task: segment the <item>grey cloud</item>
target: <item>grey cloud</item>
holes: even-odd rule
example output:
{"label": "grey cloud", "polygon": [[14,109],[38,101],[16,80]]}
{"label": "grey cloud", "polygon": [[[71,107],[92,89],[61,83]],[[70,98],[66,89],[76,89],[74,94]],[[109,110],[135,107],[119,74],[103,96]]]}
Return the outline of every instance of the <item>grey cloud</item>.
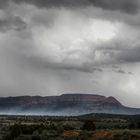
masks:
{"label": "grey cloud", "polygon": [[134,1],[130,0],[58,0],[60,1],[56,0],[19,0],[21,1],[17,0],[13,0],[18,3],[23,2],[36,5],[36,6],[41,7],[82,7],[94,5],[93,6],[99,7],[106,10],[112,10],[112,11],[116,10],[130,14],[134,14],[138,13],[139,9],[139,5],[140,7],[138,0],[132,0]]}
{"label": "grey cloud", "polygon": [[58,0],[60,1],[56,0],[29,0],[31,1],[27,0],[19,0],[21,1],[17,0],[13,0],[17,3],[22,3],[20,2],[32,4],[38,7],[45,7],[43,8],[47,7],[45,8],[52,7],[72,7],[70,8],[74,7],[78,7],[85,6],[90,4],[88,0]]}
{"label": "grey cloud", "polygon": [[117,69],[113,70],[115,69],[111,70],[117,73],[123,74],[127,74],[128,73],[123,70],[121,69],[115,70]]}
{"label": "grey cloud", "polygon": [[94,4],[92,5],[96,5],[95,6],[103,8],[104,9],[111,10],[115,11],[113,10],[119,10],[119,11],[131,14],[135,14],[138,13],[139,9],[139,4],[138,0],[132,0],[134,1],[130,0],[88,0],[92,3]]}
{"label": "grey cloud", "polygon": [[133,73],[132,72],[128,72],[128,74],[133,75]]}
{"label": "grey cloud", "polygon": [[140,48],[134,48],[128,49],[122,48],[122,50],[120,50],[120,51],[116,53],[114,50],[114,52],[110,51],[112,52],[108,51],[104,52],[107,53],[108,53],[110,57],[110,60],[111,58],[115,60],[112,62],[118,64],[125,63],[139,63],[140,61],[140,54],[139,56],[140,52]]}
{"label": "grey cloud", "polygon": [[108,55],[109,59],[109,60],[113,60],[109,62],[111,62],[112,63],[108,63],[108,61],[105,61],[106,64],[111,64],[113,68],[119,68],[118,64],[125,63],[135,63],[140,62],[140,48],[138,41],[139,42],[137,39],[136,41],[138,44],[136,45],[134,45],[134,42],[129,42],[128,38],[125,40],[113,40],[107,43],[102,44],[99,46],[97,46],[95,50],[100,52],[100,53],[104,55],[102,56]]}
{"label": "grey cloud", "polygon": [[89,73],[94,73],[95,71],[100,72],[104,71],[102,69],[91,65],[85,64],[79,65],[81,66],[67,64],[59,63],[61,64],[56,63],[52,63],[50,66],[50,68],[52,68],[56,70],[60,70],[75,71]]}
{"label": "grey cloud", "polygon": [[123,63],[128,63],[126,62],[131,63],[140,62],[140,47],[139,46],[135,46],[137,47],[134,47],[122,50],[118,56],[117,57],[118,60]]}
{"label": "grey cloud", "polygon": [[57,71],[66,71],[64,70],[69,71],[74,71],[81,72],[90,73],[99,72],[103,72],[103,69],[98,66],[93,66],[93,64],[89,64],[87,61],[87,63],[83,63],[78,65],[73,62],[73,64],[68,63],[64,62],[63,61],[59,63],[49,59],[50,58],[44,58],[37,56],[39,57],[35,56],[32,56],[28,57],[24,56],[23,56],[25,60],[26,58],[27,63],[30,63],[28,64],[36,69],[40,68],[44,70],[47,69],[51,69]]}
{"label": "grey cloud", "polygon": [[27,25],[26,24],[23,20],[22,22],[22,19],[19,17],[13,16],[15,17],[12,17],[4,19],[0,19],[0,32],[6,32],[10,30],[14,30],[19,31],[26,28]]}
{"label": "grey cloud", "polygon": [[112,65],[112,71],[116,73],[125,74],[133,75],[133,73],[129,71],[124,70],[121,66],[117,65]]}
{"label": "grey cloud", "polygon": [[5,7],[9,4],[9,0],[0,0],[0,8],[4,8]]}

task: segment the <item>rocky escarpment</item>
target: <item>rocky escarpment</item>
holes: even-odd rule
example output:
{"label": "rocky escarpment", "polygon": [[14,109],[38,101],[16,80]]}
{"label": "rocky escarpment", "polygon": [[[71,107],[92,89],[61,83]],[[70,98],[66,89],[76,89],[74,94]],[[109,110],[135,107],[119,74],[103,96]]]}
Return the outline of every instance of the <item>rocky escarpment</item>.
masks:
{"label": "rocky escarpment", "polygon": [[99,95],[85,94],[62,94],[64,95],[56,96],[48,96],[44,97],[38,96],[28,96],[10,97],[0,98],[0,113],[3,114],[28,114],[47,115],[77,115],[89,113],[102,113],[121,114],[140,114],[140,110],[139,109],[129,108],[124,106],[117,100],[113,97],[107,97]]}

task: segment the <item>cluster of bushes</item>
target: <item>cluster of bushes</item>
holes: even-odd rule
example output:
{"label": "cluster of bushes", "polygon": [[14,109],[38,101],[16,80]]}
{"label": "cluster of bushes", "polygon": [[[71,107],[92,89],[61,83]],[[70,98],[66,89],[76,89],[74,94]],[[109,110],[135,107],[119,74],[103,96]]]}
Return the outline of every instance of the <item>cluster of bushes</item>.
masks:
{"label": "cluster of bushes", "polygon": [[80,129],[90,131],[94,131],[96,128],[95,123],[94,125],[93,121],[85,121],[82,128]]}
{"label": "cluster of bushes", "polygon": [[140,121],[130,121],[129,126],[128,124],[129,129],[140,129]]}
{"label": "cluster of bushes", "polygon": [[[50,123],[49,125],[39,124],[23,125],[25,124],[14,124],[14,125],[9,127],[9,134],[3,138],[5,139],[3,140],[15,140],[15,138],[19,138],[18,137],[23,135],[28,136],[32,136],[32,139],[35,140],[37,139],[38,140],[39,138],[43,133],[45,130],[45,136],[50,137],[57,137],[62,136],[63,132],[66,131],[74,130],[75,129],[72,125],[67,123],[65,124],[60,124]],[[93,122],[91,121],[86,121],[83,123],[83,127],[82,125],[81,130],[88,131],[94,131],[96,128]],[[37,135],[33,136],[34,132],[37,132]]]}
{"label": "cluster of bushes", "polygon": [[43,124],[37,125],[27,125],[15,124],[12,126],[10,126],[9,131],[10,132],[5,138],[4,136],[4,140],[13,140],[22,134],[25,135],[31,135],[34,133],[32,132],[38,131],[40,133],[46,128]]}
{"label": "cluster of bushes", "polygon": [[[36,125],[28,125],[14,124],[14,125],[10,127],[8,131],[9,131],[9,134],[3,138],[5,139],[3,140],[13,140],[21,135],[28,135],[32,136],[35,131],[36,133],[37,131],[38,135],[42,133],[45,129],[47,131],[47,135],[55,136],[57,135],[61,135],[59,134],[63,133],[64,129],[68,129],[66,130],[71,129],[71,127],[67,125],[68,126],[64,126],[66,127],[64,128],[61,126],[57,126],[53,124],[51,124],[48,126],[42,125],[44,124]],[[38,136],[33,136],[32,138],[33,140],[38,139],[36,138],[40,136]]]}

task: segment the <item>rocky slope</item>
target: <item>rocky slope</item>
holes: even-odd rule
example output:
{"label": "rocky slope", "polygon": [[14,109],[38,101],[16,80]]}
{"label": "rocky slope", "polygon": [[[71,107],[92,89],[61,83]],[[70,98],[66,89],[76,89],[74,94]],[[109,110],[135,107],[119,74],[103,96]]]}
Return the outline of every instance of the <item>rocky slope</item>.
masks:
{"label": "rocky slope", "polygon": [[10,97],[0,98],[0,113],[3,114],[22,114],[41,115],[77,115],[89,113],[102,113],[121,114],[140,114],[140,109],[129,108],[124,106],[118,101],[113,97],[107,97],[99,95],[85,94],[62,94],[64,95],[56,96],[49,96],[45,97],[37,96],[28,96]]}

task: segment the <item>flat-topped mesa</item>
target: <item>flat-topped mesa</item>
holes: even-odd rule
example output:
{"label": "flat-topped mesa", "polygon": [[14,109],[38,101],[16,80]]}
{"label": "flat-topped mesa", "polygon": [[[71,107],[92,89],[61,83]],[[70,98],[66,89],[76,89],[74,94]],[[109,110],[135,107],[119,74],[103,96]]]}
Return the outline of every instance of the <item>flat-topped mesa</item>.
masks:
{"label": "flat-topped mesa", "polygon": [[95,104],[101,105],[105,105],[112,106],[110,105],[117,106],[122,106],[122,105],[118,100],[111,96],[110,97],[106,97],[101,95],[85,94],[63,94],[59,96],[58,97],[57,101],[60,102],[79,102],[83,103],[83,102]]}
{"label": "flat-topped mesa", "polygon": [[63,101],[76,101],[87,102],[91,102],[102,101],[106,99],[106,97],[104,96],[99,95],[85,94],[79,94],[75,93],[77,94],[63,94],[60,96],[59,97],[60,100]]}
{"label": "flat-topped mesa", "polygon": [[88,94],[80,94],[74,93],[76,94],[63,94],[59,96],[48,96],[44,97],[38,96],[22,96],[14,97],[0,98],[1,104],[3,101],[3,103],[26,104],[44,104],[53,103],[57,103],[61,102],[61,103],[66,102],[70,102],[72,103],[74,102],[81,103],[79,102],[84,103],[82,102],[91,103],[105,104],[108,105],[106,104],[115,105],[121,105],[119,101],[118,101],[113,97],[108,97],[108,98],[104,96],[100,95]]}
{"label": "flat-topped mesa", "polygon": [[50,113],[54,113],[55,115],[60,114],[67,115],[69,114],[74,115],[90,113],[104,113],[123,114],[140,114],[140,109],[131,108],[123,106],[118,100],[113,97],[106,97],[101,95],[89,94],[80,94],[74,93],[72,94],[64,94],[57,96],[48,96],[44,97],[38,96],[28,96],[8,97],[1,97],[0,100],[0,113],[7,113],[7,114],[12,112],[13,114],[15,113],[24,114],[29,113],[29,114],[33,113],[38,114],[42,114],[46,115]]}

